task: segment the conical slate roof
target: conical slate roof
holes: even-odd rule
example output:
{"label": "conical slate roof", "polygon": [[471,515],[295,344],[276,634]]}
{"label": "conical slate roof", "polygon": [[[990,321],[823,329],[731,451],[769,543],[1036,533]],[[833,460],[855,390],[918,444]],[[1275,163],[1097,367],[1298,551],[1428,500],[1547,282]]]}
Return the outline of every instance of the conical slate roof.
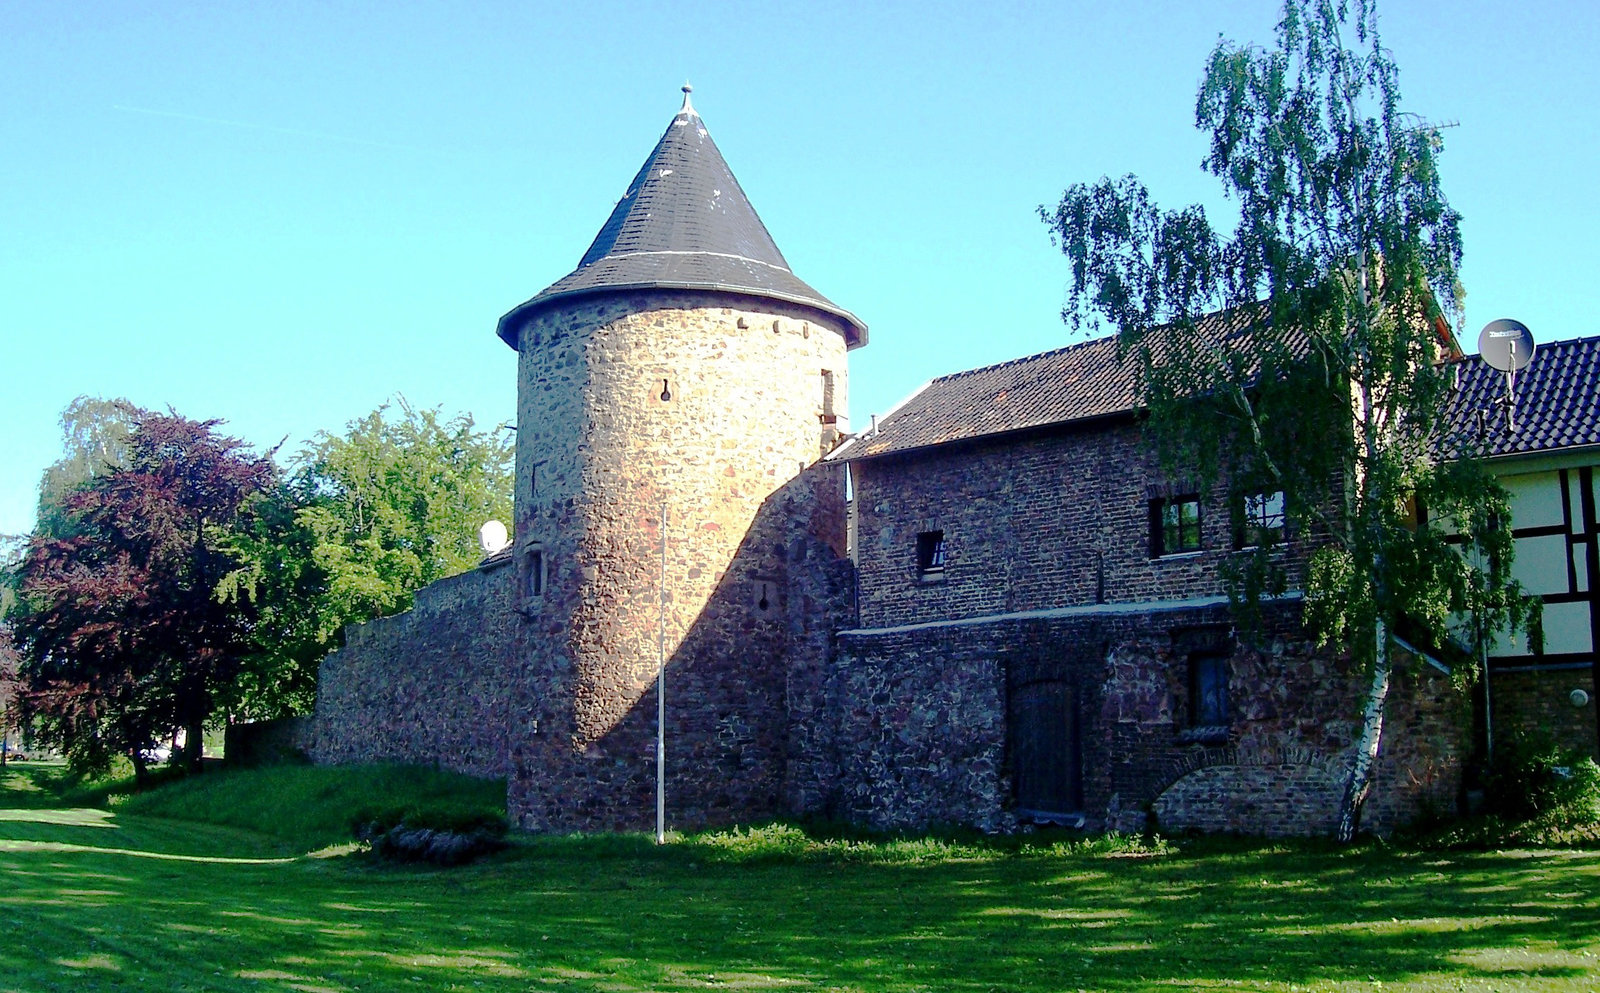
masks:
{"label": "conical slate roof", "polygon": [[866,343],[866,325],[795,276],[726,164],[689,99],[690,87],[685,86],[683,105],[582,258],[576,270],[503,316],[497,333],[514,348],[519,325],[531,314],[550,303],[585,294],[634,289],[692,289],[731,292],[804,305],[844,319],[849,346]]}

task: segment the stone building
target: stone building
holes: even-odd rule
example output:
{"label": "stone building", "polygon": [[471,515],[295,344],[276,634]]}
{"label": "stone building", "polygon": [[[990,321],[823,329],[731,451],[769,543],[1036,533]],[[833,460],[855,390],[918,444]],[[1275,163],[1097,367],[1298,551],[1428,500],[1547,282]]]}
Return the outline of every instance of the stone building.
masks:
{"label": "stone building", "polygon": [[[668,825],[679,828],[802,814],[901,828],[956,823],[1003,831],[1029,821],[1132,828],[1144,824],[1277,834],[1327,831],[1355,734],[1359,688],[1341,658],[1312,650],[1293,595],[1269,605],[1262,633],[1245,639],[1231,623],[1218,566],[1241,545],[1269,544],[1293,569],[1300,546],[1284,532],[1281,494],[1256,494],[1239,509],[1200,501],[1193,486],[1163,477],[1139,434],[1135,380],[1106,339],[937,379],[860,437],[846,425],[847,351],[866,343],[865,325],[794,275],[686,100],[574,271],[504,316],[497,330],[518,355],[517,479],[512,544],[473,572],[419,591],[413,611],[349,630],[346,646],[323,663],[310,749],[317,761],[417,760],[508,779],[508,809],[523,828],[546,830],[645,828],[653,822],[657,769],[664,771]],[[1454,799],[1469,738],[1470,708],[1437,664],[1419,656],[1400,665],[1367,824],[1381,830]]]}
{"label": "stone building", "polygon": [[[872,435],[852,439],[831,457],[851,465],[855,506],[858,621],[838,635],[833,673],[852,688],[839,715],[844,815],[883,824],[956,820],[1003,828],[1020,819],[1138,828],[1152,812],[1163,827],[1273,834],[1331,833],[1364,690],[1342,656],[1316,651],[1299,626],[1299,601],[1293,594],[1269,605],[1261,631],[1247,638],[1234,625],[1219,567],[1237,551],[1264,545],[1296,577],[1304,544],[1286,531],[1282,493],[1257,494],[1231,508],[1221,496],[1205,501],[1190,481],[1167,478],[1139,431],[1136,372],[1117,361],[1115,340],[1107,338],[937,379],[898,406]],[[1407,654],[1390,699],[1383,752],[1364,823],[1381,831],[1409,818],[1425,805],[1451,807],[1458,785],[1469,713],[1438,666]]]}

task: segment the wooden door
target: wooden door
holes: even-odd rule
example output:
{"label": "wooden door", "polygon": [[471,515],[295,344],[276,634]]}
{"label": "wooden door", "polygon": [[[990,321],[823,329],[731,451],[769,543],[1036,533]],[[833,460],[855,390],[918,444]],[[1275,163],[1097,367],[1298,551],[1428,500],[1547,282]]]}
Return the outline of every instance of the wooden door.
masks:
{"label": "wooden door", "polygon": [[1080,812],[1082,807],[1082,758],[1075,686],[1060,680],[1042,680],[1015,687],[1010,696],[1008,736],[1017,812],[1044,820]]}

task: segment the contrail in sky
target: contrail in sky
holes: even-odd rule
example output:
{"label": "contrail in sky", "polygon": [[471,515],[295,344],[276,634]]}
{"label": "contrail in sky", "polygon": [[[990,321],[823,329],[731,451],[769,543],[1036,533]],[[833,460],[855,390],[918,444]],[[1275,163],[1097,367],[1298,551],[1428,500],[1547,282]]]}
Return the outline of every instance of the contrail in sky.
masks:
{"label": "contrail in sky", "polygon": [[111,109],[128,113],[170,118],[222,126],[324,140],[384,149],[429,154],[448,154],[436,149],[428,149],[415,146],[374,141],[355,137],[211,117],[173,111],[116,104]]}

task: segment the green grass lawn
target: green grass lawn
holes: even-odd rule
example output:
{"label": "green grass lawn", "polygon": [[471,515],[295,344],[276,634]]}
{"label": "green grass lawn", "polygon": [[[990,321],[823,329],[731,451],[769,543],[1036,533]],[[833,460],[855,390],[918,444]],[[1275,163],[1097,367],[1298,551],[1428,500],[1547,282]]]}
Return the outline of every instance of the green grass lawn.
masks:
{"label": "green grass lawn", "polygon": [[130,805],[67,808],[37,777],[12,770],[0,786],[0,993],[54,990],[589,990],[1112,991],[1155,990],[1592,990],[1600,988],[1600,852],[1415,853],[1374,846],[1342,851],[1312,846],[1188,845],[1144,855],[1007,844],[815,842],[793,829],[694,836],[657,849],[642,837],[522,839],[498,858],[452,870],[383,866],[335,847],[306,855],[303,840],[127,812]]}

